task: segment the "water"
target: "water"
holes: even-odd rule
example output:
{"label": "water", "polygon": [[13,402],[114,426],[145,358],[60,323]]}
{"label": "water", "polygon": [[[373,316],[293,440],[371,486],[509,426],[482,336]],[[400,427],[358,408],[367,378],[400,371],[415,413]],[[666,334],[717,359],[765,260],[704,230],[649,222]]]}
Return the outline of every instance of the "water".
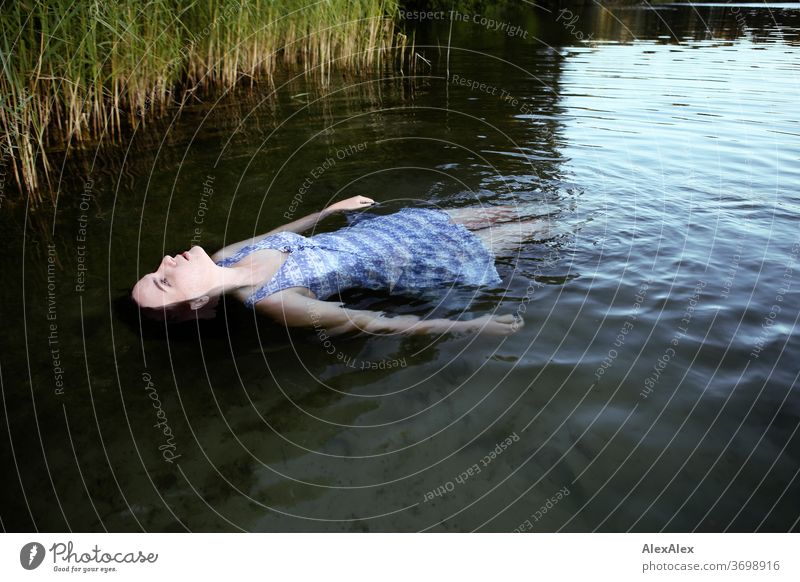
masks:
{"label": "water", "polygon": [[[800,13],[795,4],[596,8],[593,4],[566,12],[498,9],[478,19],[417,23],[418,74],[338,78],[327,91],[301,78],[279,77],[276,101],[267,101],[268,88],[187,108],[179,117],[151,124],[119,148],[91,151],[63,171],[57,208],[32,211],[3,199],[5,340],[1,368],[6,446],[2,525],[8,530],[257,531],[628,531],[784,531],[798,528],[798,292],[800,125],[797,115]],[[347,300],[355,307],[469,318],[489,312],[526,312],[524,330],[511,337],[359,337],[325,340],[313,331],[288,333],[228,300],[217,320],[166,328],[140,319],[125,298],[132,284],[164,255],[198,243],[211,250],[280,225],[306,179],[311,187],[297,199],[293,219],[349,195],[369,195],[394,210],[406,205],[524,204],[549,224],[551,234],[498,261],[503,287],[455,291],[441,304],[353,293]],[[339,217],[322,228],[343,226]]]}

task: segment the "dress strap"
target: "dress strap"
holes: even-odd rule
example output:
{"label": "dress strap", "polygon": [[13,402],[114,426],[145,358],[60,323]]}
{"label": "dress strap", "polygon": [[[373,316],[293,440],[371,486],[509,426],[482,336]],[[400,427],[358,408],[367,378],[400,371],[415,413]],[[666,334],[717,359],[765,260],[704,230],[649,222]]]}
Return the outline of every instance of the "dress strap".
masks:
{"label": "dress strap", "polygon": [[250,254],[255,251],[269,248],[279,250],[283,252],[290,252],[308,246],[314,246],[313,242],[301,235],[288,231],[283,231],[268,235],[254,243],[245,246],[240,249],[234,254],[216,262],[217,266],[228,267],[238,262]]}

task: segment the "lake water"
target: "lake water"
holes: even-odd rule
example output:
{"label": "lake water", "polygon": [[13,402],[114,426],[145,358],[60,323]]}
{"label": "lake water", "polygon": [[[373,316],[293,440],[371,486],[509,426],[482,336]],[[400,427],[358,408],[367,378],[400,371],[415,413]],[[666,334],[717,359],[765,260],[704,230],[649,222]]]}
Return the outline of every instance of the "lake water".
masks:
{"label": "lake water", "polygon": [[[574,7],[567,12],[529,7],[447,19],[405,22],[416,31],[417,68],[359,77],[337,74],[328,88],[289,74],[277,78],[274,100],[268,87],[190,106],[178,117],[152,123],[118,147],[90,151],[64,168],[56,209],[31,210],[3,199],[4,345],[1,358],[4,448],[3,527],[10,530],[254,531],[785,531],[798,528],[800,295],[800,117],[800,11],[797,4],[712,6]],[[526,326],[510,338],[362,336],[326,341],[313,331],[290,333],[228,300],[217,320],[169,327],[141,320],[126,298],[132,284],[164,256],[200,243],[210,252],[357,193],[382,201],[381,213],[417,205],[453,206],[519,204],[549,227],[547,233],[497,262],[504,283],[497,288],[452,290],[442,303],[352,293],[348,304],[399,313],[472,318],[491,311],[524,314]],[[327,231],[346,224],[339,216],[321,225]]]}

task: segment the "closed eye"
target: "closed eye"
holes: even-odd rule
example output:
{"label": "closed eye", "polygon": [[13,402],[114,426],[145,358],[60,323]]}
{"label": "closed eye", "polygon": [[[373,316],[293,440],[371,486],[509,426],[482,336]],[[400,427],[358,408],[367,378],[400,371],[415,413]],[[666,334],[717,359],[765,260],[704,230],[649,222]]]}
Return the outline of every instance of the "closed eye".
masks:
{"label": "closed eye", "polygon": [[153,281],[156,287],[163,292],[166,292],[166,290],[162,284],[167,285],[165,277],[160,279],[157,277],[153,277]]}

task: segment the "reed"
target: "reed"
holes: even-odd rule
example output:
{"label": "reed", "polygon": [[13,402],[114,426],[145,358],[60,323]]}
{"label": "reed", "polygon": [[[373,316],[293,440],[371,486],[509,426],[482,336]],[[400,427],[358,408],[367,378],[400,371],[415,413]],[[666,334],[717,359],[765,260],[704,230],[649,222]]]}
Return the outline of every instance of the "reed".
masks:
{"label": "reed", "polygon": [[0,0],[0,146],[19,188],[34,203],[43,201],[43,192],[52,191],[51,172],[47,152],[117,138],[151,117],[162,115],[171,107],[181,105],[200,88],[236,88],[243,80],[270,79],[277,66],[300,66],[327,85],[334,69],[362,70],[401,63],[408,39],[396,29],[398,0],[197,0],[188,3],[175,0]]}

